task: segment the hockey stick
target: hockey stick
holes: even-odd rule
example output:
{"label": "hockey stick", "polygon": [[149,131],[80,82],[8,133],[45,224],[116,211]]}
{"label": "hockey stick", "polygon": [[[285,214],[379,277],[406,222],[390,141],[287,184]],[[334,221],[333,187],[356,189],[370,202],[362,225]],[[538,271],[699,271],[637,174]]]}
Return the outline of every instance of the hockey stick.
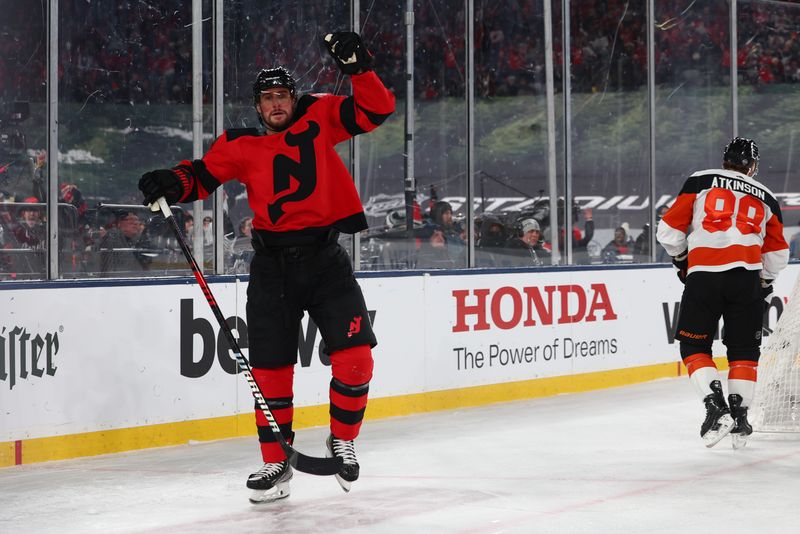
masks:
{"label": "hockey stick", "polygon": [[343,459],[339,457],[324,458],[312,457],[303,454],[294,449],[285,439],[269,408],[259,387],[253,377],[250,365],[241,352],[239,345],[225,319],[196,261],[191,252],[167,202],[164,197],[160,197],[156,202],[150,205],[152,211],[160,210],[169,223],[201,289],[233,352],[240,371],[245,377],[258,406],[268,421],[270,429],[286,455],[289,463],[299,471],[316,475],[333,475],[338,474],[343,463]]}

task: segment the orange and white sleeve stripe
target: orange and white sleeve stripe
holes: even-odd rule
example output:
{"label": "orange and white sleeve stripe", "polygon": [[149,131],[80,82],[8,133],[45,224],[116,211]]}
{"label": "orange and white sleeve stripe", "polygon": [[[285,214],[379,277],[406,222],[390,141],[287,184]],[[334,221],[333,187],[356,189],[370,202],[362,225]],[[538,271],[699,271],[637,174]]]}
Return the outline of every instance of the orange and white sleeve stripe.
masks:
{"label": "orange and white sleeve stripe", "polygon": [[766,232],[761,250],[762,272],[761,276],[765,279],[774,280],[783,269],[787,266],[789,258],[789,246],[784,237],[783,232],[783,225],[778,214],[773,213],[767,222],[766,227]]}
{"label": "orange and white sleeve stripe", "polygon": [[687,240],[687,234],[693,218],[693,209],[696,193],[686,193],[682,192],[658,224],[657,235],[657,239],[662,245],[670,256],[676,256],[687,250],[688,245]]}

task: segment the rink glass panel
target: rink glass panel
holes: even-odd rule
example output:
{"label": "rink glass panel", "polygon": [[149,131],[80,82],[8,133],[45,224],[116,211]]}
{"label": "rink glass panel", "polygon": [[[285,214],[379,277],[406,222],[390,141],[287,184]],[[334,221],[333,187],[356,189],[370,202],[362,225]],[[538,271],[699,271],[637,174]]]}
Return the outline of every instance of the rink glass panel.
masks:
{"label": "rink glass panel", "polygon": [[[282,66],[288,69],[296,79],[298,95],[315,92],[349,95],[351,90],[348,78],[342,75],[320,41],[324,33],[350,29],[349,3],[330,0],[317,2],[236,0],[224,4],[224,116],[225,128],[261,127],[254,106],[252,85],[257,73],[262,69]],[[224,185],[226,209],[232,233],[227,232],[224,245],[225,273],[245,274],[249,272],[249,261],[253,254],[249,236],[242,232],[243,221],[253,216],[247,201],[247,193],[243,184],[233,181]],[[350,143],[342,143],[336,147],[346,166],[350,166]],[[351,235],[341,238],[341,244],[351,251]]]}
{"label": "rink glass panel", "polygon": [[[192,55],[191,4],[174,0],[162,0],[147,5],[130,2],[85,2],[66,0],[59,3],[59,52],[61,75],[59,90],[59,196],[69,216],[61,219],[59,239],[62,277],[131,277],[186,274],[186,264],[169,229],[160,215],[154,215],[142,205],[137,183],[142,173],[159,168],[169,168],[192,155],[192,99],[191,76]],[[177,210],[179,218],[189,206]]]}
{"label": "rink glass panel", "polygon": [[[688,176],[697,171],[721,166],[723,149],[732,136],[731,91],[729,64],[725,56],[729,48],[730,33],[729,28],[730,12],[729,3],[724,0],[701,2],[670,2],[668,6],[656,1],[655,16],[656,78],[656,197],[677,195]],[[740,132],[746,130],[740,122]]]}
{"label": "rink glass panel", "polygon": [[[371,227],[361,238],[361,270],[462,268],[467,265],[464,237],[464,200],[466,196],[466,110],[464,2],[449,0],[434,2],[414,2],[414,93],[413,172],[416,183],[415,199],[418,207],[408,229],[404,196],[405,164],[405,116],[409,100],[406,87],[406,27],[404,23],[405,1],[361,2],[362,32],[367,43],[376,54],[375,69],[397,98],[396,112],[380,128],[360,139],[360,191]],[[437,226],[430,217],[431,198],[441,200],[455,198],[452,208],[454,224],[445,229]]]}
{"label": "rink glass panel", "polygon": [[[572,222],[562,227],[573,228],[572,259],[575,264],[624,264],[650,262],[649,200],[650,194],[649,165],[649,129],[647,79],[647,47],[646,0],[635,0],[602,7],[598,3],[570,1],[571,97],[572,126],[571,130],[572,194],[577,200],[572,206]],[[586,217],[592,217],[595,225],[593,239],[586,241]],[[616,198],[621,200],[608,209],[597,209],[605,200]],[[616,229],[623,229],[619,243],[612,243]],[[564,225],[565,213],[559,209],[559,225]]]}
{"label": "rink glass panel", "polygon": [[521,235],[521,221],[530,218],[538,219],[542,232],[540,239],[544,242],[549,233],[542,207],[547,205],[548,174],[547,113],[545,90],[544,20],[540,1],[528,6],[510,2],[493,2],[486,0],[475,2],[475,169],[474,184],[475,192],[476,234],[475,263],[477,267],[526,267],[550,265],[550,256],[531,254],[524,250],[510,247]]}
{"label": "rink glass panel", "polygon": [[[58,266],[61,278],[187,275],[186,265],[169,230],[140,205],[136,182],[146,170],[172,166],[192,154],[191,65],[191,3],[170,0],[147,3],[59,1],[58,200]],[[360,190],[371,227],[360,239],[360,269],[466,267],[464,254],[419,254],[423,242],[432,234],[429,219],[432,198],[450,200],[456,221],[465,228],[466,166],[465,4],[462,0],[415,1],[415,168],[419,218],[410,236],[405,230],[404,181],[405,46],[404,1],[360,2],[360,29],[375,55],[375,69],[397,96],[397,112],[381,127],[359,139]],[[633,199],[593,213],[597,228],[589,262],[625,221],[635,238],[647,220],[648,166],[644,0],[602,10],[593,1],[571,1],[572,194],[577,198],[578,228],[583,229],[583,208],[595,197]],[[479,223],[484,209],[512,218],[545,189],[547,171],[542,2],[475,2],[475,122],[474,201]],[[719,166],[722,150],[733,132],[729,49],[729,1],[655,2],[655,199],[675,196],[687,176],[696,170]],[[43,223],[50,156],[47,152],[47,4],[1,1],[8,22],[0,34],[0,102],[4,115],[19,101],[28,102],[29,116],[17,124],[5,119],[0,126],[4,139],[19,130],[25,142],[0,145],[1,280],[46,279],[46,240],[21,246],[14,232],[23,216]],[[349,84],[327,57],[317,38],[324,31],[350,27],[350,3],[236,0],[224,2],[224,127],[256,126],[250,85],[257,69],[283,62],[298,76],[300,91],[349,92]],[[777,193],[796,190],[793,172],[800,164],[792,115],[798,83],[797,5],[763,0],[741,0],[736,4],[739,51],[738,134],[756,139],[762,151],[759,179]],[[245,273],[250,253],[249,239],[240,239],[239,223],[249,215],[245,194],[236,183],[225,186],[225,242],[203,245],[206,272]],[[564,126],[561,69],[561,2],[553,3],[553,19],[558,195],[564,195]],[[211,146],[213,113],[211,1],[204,1],[204,148]],[[137,212],[124,223],[142,228],[134,246],[117,243],[105,248],[100,244],[110,229],[119,230],[118,213],[125,209]],[[224,246],[224,267],[213,265],[214,246]],[[511,201],[495,206],[488,199],[524,199],[522,208]],[[336,147],[350,165],[350,144]],[[175,207],[179,218],[193,210],[190,204]],[[476,248],[476,265],[486,263],[481,247]],[[205,201],[201,212],[211,216],[211,201]],[[787,225],[797,225],[798,221],[788,211]],[[587,260],[572,250],[576,264]]]}
{"label": "rink glass panel", "polygon": [[0,280],[18,280],[45,279],[47,271],[46,195],[48,166],[45,150],[47,137],[46,88],[47,41],[46,24],[47,17],[46,6],[40,3],[2,1],[4,18],[14,24],[2,24],[3,29],[0,33]]}
{"label": "rink glass panel", "polygon": [[[798,191],[800,163],[800,130],[794,117],[800,116],[800,42],[796,32],[800,24],[800,5],[761,1],[739,1],[737,19],[739,55],[739,83],[738,87],[739,117],[739,135],[755,139],[760,151],[759,171],[756,178],[776,193]],[[784,210],[784,225],[796,227],[800,224],[800,214],[796,211]]]}

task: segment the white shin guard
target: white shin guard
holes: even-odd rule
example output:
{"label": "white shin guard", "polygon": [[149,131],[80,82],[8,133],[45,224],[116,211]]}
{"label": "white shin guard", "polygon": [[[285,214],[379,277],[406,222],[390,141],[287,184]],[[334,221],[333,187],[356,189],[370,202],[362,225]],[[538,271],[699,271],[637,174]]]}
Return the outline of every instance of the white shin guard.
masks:
{"label": "white shin guard", "polygon": [[705,399],[705,397],[713,393],[709,383],[715,380],[719,380],[719,373],[716,367],[701,367],[693,372],[690,376],[691,381],[699,395],[701,400]]}
{"label": "white shin guard", "polygon": [[739,394],[742,398],[742,406],[746,408],[750,406],[754,397],[754,391],[756,382],[751,380],[733,379],[728,379],[728,394]]}

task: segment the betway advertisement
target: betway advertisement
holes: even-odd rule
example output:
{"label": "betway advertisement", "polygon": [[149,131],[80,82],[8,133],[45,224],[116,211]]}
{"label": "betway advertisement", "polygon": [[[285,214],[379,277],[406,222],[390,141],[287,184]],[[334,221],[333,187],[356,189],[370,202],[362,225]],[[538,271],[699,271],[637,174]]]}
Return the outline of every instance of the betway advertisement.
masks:
{"label": "betway advertisement", "polygon": [[[376,398],[616,369],[678,361],[678,348],[672,338],[677,318],[682,287],[671,268],[523,271],[511,273],[426,274],[360,278],[379,344],[374,350],[376,365],[369,396]],[[122,286],[86,285],[16,289],[11,286],[0,287],[0,442],[233,415],[253,410],[253,398],[245,379],[240,376],[231,350],[198,286],[183,280]],[[316,325],[306,317],[298,334],[298,361],[295,377],[295,406],[327,404],[331,364]],[[248,353],[245,308],[247,279],[210,285],[212,290],[246,357]],[[800,268],[793,264],[778,281],[763,331],[768,335],[782,312]],[[717,340],[714,355],[724,355],[724,348]]]}

